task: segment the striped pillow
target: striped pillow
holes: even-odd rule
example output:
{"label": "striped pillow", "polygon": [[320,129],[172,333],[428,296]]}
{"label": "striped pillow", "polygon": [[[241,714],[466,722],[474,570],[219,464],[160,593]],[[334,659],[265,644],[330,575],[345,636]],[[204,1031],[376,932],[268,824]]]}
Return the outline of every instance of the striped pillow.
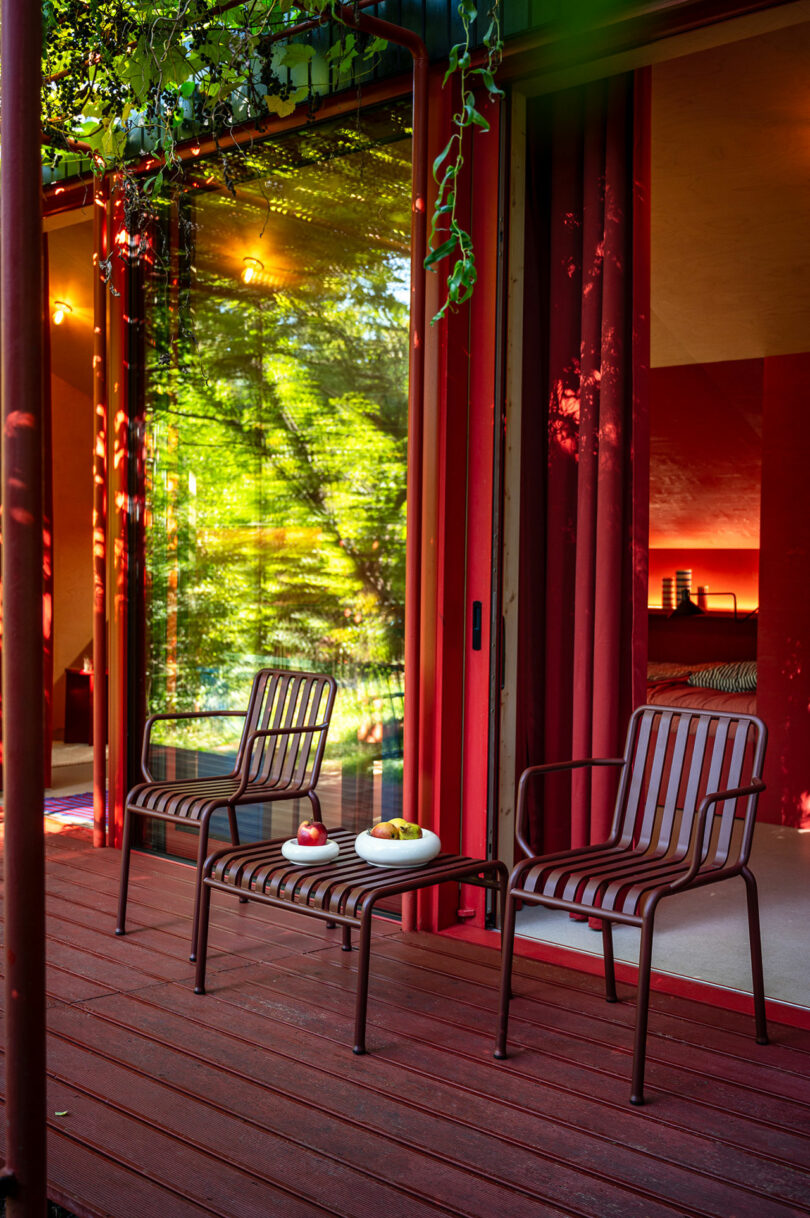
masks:
{"label": "striped pillow", "polygon": [[755,692],[757,687],[757,661],[741,661],[724,664],[718,664],[704,670],[690,674],[687,684],[697,687],[717,690],[724,692]]}

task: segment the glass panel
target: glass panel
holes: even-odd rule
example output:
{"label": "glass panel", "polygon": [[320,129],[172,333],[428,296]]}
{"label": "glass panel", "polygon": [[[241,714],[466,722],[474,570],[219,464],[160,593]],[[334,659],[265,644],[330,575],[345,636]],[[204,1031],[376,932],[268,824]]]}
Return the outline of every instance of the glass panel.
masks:
{"label": "glass panel", "polygon": [[[147,606],[148,712],[246,707],[252,677],[260,667],[277,666],[333,673],[340,687],[318,790],[326,823],[360,828],[401,811],[410,199],[410,108],[389,108],[308,129],[194,166],[193,184],[172,207],[164,242],[170,274],[155,274],[150,290],[147,354]],[[232,767],[241,726],[238,720],[200,719],[155,732],[154,771],[169,777],[227,772]],[[243,839],[285,834],[311,813],[307,800],[239,812]],[[197,838],[178,834],[166,841],[153,821],[153,844],[187,855]],[[219,836],[228,838],[225,818],[218,823]]]}

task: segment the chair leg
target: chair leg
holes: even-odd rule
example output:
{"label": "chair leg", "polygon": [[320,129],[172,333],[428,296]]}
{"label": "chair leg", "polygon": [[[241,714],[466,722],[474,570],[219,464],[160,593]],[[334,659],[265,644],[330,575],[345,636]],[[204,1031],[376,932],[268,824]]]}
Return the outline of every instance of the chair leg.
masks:
{"label": "chair leg", "polygon": [[[240,844],[240,839],[236,814],[235,809],[233,805],[227,805],[227,811],[231,844],[237,848]],[[244,896],[239,896],[239,903],[247,903],[248,898]]]}
{"label": "chair leg", "polygon": [[203,870],[207,855],[208,839],[208,820],[204,817],[200,824],[200,828],[195,879],[195,895],[192,925],[191,952],[189,958],[192,963],[197,959],[197,953]]}
{"label": "chair leg", "polygon": [[366,1053],[365,1040],[370,956],[371,936],[371,910],[367,909],[363,915],[360,933],[358,969],[355,1010],[355,1031],[353,1052],[358,1055],[362,1055]]}
{"label": "chair leg", "polygon": [[201,995],[205,993],[205,980],[207,956],[207,944],[210,908],[211,890],[208,885],[203,885],[199,914],[196,951],[197,961],[194,992]]}
{"label": "chair leg", "polygon": [[120,936],[125,934],[125,925],[127,902],[133,820],[129,807],[125,807],[122,837],[121,871],[118,912],[115,933]]}
{"label": "chair leg", "polygon": [[756,1037],[756,1043],[764,1045],[768,1043],[761,942],[757,887],[755,877],[746,866],[741,871],[746,887],[750,949],[751,955]]}
{"label": "chair leg", "polygon": [[498,1025],[494,1058],[501,1060],[507,1058],[506,1045],[510,996],[511,998],[511,982],[516,910],[514,896],[507,894],[506,905],[501,936],[501,949],[502,961]]}
{"label": "chair leg", "polygon": [[654,922],[654,910],[645,917],[642,927],[641,946],[639,962],[636,1023],[634,1045],[630,1102],[634,1105],[644,1105],[643,1087],[644,1083],[651,966]]}
{"label": "chair leg", "polygon": [[[352,951],[351,932],[351,927],[347,925],[343,925],[342,930],[342,950],[348,952]],[[333,927],[336,924],[332,923]]]}
{"label": "chair leg", "polygon": [[612,923],[606,919],[602,919],[601,924],[603,948],[606,994],[606,1002],[615,1003],[617,999],[615,976],[612,930]]}

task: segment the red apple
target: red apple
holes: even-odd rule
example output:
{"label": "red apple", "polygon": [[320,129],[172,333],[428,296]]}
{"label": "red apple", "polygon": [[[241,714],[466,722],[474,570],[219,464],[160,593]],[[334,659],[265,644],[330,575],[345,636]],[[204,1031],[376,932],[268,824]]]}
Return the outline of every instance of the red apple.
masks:
{"label": "red apple", "polygon": [[328,840],[328,831],[323,823],[309,820],[300,823],[297,834],[297,843],[302,846],[322,846],[326,844]]}
{"label": "red apple", "polygon": [[383,821],[373,826],[368,832],[373,837],[383,839],[397,839],[400,837],[398,828],[392,821]]}

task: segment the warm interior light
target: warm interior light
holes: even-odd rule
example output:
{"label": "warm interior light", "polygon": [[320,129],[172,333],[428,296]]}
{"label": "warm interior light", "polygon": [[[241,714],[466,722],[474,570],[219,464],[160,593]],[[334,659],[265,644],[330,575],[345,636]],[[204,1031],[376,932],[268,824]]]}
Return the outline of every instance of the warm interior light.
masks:
{"label": "warm interior light", "polygon": [[52,315],[52,320],[55,325],[60,325],[68,314],[72,313],[72,308],[66,301],[56,300],[54,304]]}
{"label": "warm interior light", "polygon": [[256,275],[264,269],[263,263],[258,258],[247,256],[243,259],[244,267],[242,273],[242,279],[245,284],[249,284],[255,279]]}

